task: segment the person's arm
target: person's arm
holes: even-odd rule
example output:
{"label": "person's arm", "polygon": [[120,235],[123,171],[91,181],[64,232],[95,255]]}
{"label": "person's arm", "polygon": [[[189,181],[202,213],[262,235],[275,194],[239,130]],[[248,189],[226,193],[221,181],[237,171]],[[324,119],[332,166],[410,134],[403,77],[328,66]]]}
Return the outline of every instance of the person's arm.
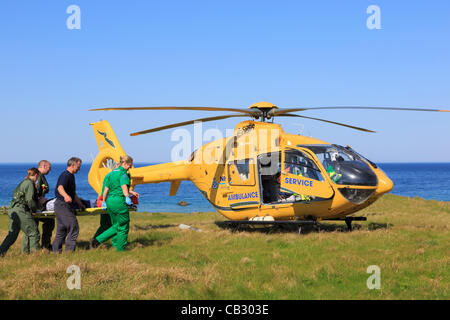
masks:
{"label": "person's arm", "polygon": [[125,173],[120,179],[120,183],[123,193],[125,197],[129,197],[130,195],[129,189],[128,187],[130,184],[130,177]]}
{"label": "person's arm", "polygon": [[65,202],[68,203],[72,203],[72,198],[68,195],[64,189],[65,188],[61,185],[60,184],[57,188],[58,191],[61,196],[63,196]]}
{"label": "person's arm", "polygon": [[136,196],[138,199],[140,196],[141,195],[130,188],[129,191],[130,194]]}
{"label": "person's arm", "polygon": [[107,187],[105,187],[103,193],[103,202],[106,202],[107,199],[109,194],[109,188]]}
{"label": "person's arm", "polygon": [[127,205],[132,205],[132,201],[130,198],[129,186],[130,184],[130,178],[128,174],[124,174],[120,179],[120,183],[122,190],[123,193],[126,198],[126,201],[125,201]]}
{"label": "person's arm", "polygon": [[123,193],[125,197],[129,197],[130,195],[128,188],[128,185],[125,184],[121,186]]}
{"label": "person's arm", "polygon": [[26,183],[24,186],[25,188],[24,192],[25,196],[25,201],[28,207],[31,211],[31,213],[35,213],[37,209],[36,194],[36,190],[33,182],[30,181],[30,183]]}
{"label": "person's arm", "polygon": [[39,198],[43,196],[43,190],[41,186],[42,182],[41,176],[39,174],[39,176],[36,183],[36,194],[38,198]]}
{"label": "person's arm", "polygon": [[130,192],[129,194],[128,185],[126,184],[124,184],[120,187],[122,187],[122,190],[125,197],[125,201],[127,205],[132,205],[132,201],[130,197]]}
{"label": "person's arm", "polygon": [[78,205],[81,210],[85,210],[86,208],[86,207],[79,197],[77,196],[79,195],[75,194],[75,201]]}

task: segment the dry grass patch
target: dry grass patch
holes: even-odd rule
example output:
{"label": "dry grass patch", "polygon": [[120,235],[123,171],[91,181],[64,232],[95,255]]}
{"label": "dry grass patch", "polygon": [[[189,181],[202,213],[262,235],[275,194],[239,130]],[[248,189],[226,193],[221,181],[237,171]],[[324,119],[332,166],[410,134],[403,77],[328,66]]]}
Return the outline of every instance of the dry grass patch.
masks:
{"label": "dry grass patch", "polygon": [[[75,253],[56,255],[43,252],[26,256],[20,253],[21,236],[4,258],[0,258],[0,299],[320,299],[450,299],[449,293],[450,207],[448,203],[388,195],[356,215],[368,216],[368,222],[355,223],[355,230],[348,233],[344,223],[324,222],[325,228],[318,230],[313,228],[304,234],[262,230],[241,230],[233,233],[213,222],[225,220],[218,213],[175,214],[165,213],[136,213],[131,216],[130,242],[126,252],[118,253],[107,243],[94,251],[88,250],[86,245],[98,226],[98,217],[80,217],[79,247]],[[373,291],[366,288],[367,268],[371,265],[377,265],[381,268],[382,289]],[[69,265],[78,265],[81,270],[81,290],[69,290],[65,284],[69,276],[66,272]],[[7,234],[8,216],[0,216],[0,237]],[[180,223],[200,228],[203,232],[178,229]]]}

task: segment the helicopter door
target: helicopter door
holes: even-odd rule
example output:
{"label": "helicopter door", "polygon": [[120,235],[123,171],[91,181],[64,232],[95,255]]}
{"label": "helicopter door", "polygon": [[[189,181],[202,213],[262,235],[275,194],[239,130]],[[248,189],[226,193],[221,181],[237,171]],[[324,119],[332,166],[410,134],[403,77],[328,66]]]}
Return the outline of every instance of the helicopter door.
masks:
{"label": "helicopter door", "polygon": [[281,192],[292,194],[301,199],[305,196],[311,196],[329,199],[335,194],[329,183],[324,178],[319,168],[306,151],[301,148],[296,149],[290,148],[285,148],[282,153],[281,166],[281,173],[280,184]]}
{"label": "helicopter door", "polygon": [[259,193],[256,185],[255,170],[255,164],[253,159],[245,159],[243,160],[230,161],[227,165],[229,186],[234,191],[228,194],[228,202],[231,208],[236,210],[241,209],[255,207],[259,206],[260,201],[259,198]]}

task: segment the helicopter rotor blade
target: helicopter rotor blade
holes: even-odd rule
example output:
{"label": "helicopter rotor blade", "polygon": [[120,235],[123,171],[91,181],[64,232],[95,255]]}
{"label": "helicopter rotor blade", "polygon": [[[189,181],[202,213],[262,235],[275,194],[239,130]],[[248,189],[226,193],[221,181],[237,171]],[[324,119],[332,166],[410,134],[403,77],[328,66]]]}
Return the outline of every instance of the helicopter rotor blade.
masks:
{"label": "helicopter rotor blade", "polygon": [[153,107],[112,107],[91,109],[88,111],[131,111],[154,110],[185,110],[208,111],[222,111],[235,112],[244,113],[251,116],[255,116],[258,114],[251,110],[242,109],[234,108],[213,107],[193,106],[155,106]]}
{"label": "helicopter rotor blade", "polygon": [[284,114],[280,114],[276,116],[289,117],[298,117],[303,118],[320,121],[333,124],[342,126],[365,132],[376,133],[376,132],[371,130],[358,127],[341,123],[323,119],[310,117],[293,114],[285,113]]}
{"label": "helicopter rotor blade", "polygon": [[279,115],[288,113],[295,112],[310,110],[325,110],[338,109],[361,110],[384,110],[407,111],[414,111],[437,112],[450,112],[450,110],[431,109],[421,108],[410,108],[388,107],[377,107],[355,106],[331,106],[329,107],[315,107],[297,108],[281,109],[275,110],[271,113],[275,116],[279,116]]}
{"label": "helicopter rotor blade", "polygon": [[247,117],[247,115],[236,115],[232,114],[234,115],[227,115],[212,117],[203,118],[199,119],[182,122],[177,123],[160,127],[150,129],[133,133],[129,134],[132,136],[136,136],[149,133],[160,131],[164,130],[183,126],[191,124],[193,124],[196,122],[206,122],[220,120],[236,117]]}

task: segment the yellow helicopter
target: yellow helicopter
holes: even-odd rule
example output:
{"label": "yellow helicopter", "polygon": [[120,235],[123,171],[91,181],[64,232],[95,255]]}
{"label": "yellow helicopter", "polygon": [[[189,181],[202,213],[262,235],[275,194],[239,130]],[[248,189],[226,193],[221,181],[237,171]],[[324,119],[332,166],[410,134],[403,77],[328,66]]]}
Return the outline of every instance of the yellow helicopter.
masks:
{"label": "yellow helicopter", "polygon": [[[188,160],[173,162],[130,169],[131,183],[133,188],[138,185],[152,183],[171,182],[170,196],[175,196],[182,180],[191,180],[208,201],[235,227],[241,224],[295,224],[299,226],[306,224],[313,224],[321,220],[344,220],[351,231],[351,221],[367,219],[363,217],[347,217],[372,204],[384,194],[392,190],[394,184],[385,173],[374,163],[364,157],[348,146],[344,147],[309,137],[284,132],[281,125],[273,122],[274,117],[297,117],[325,122],[367,132],[375,132],[370,130],[337,122],[294,114],[294,112],[315,109],[363,109],[448,112],[450,110],[379,107],[330,107],[282,109],[268,102],[258,102],[245,109],[209,107],[144,107],[122,108],[97,108],[90,111],[127,110],[188,110],[233,112],[233,114],[197,119],[133,133],[130,135],[135,136],[192,124],[200,121],[205,122],[237,117],[249,117],[253,119],[237,123],[232,136],[211,142],[194,151]],[[100,150],[89,171],[89,183],[99,195],[105,175],[111,171],[111,163],[118,162],[120,157],[125,153],[107,120],[91,124]]]}

